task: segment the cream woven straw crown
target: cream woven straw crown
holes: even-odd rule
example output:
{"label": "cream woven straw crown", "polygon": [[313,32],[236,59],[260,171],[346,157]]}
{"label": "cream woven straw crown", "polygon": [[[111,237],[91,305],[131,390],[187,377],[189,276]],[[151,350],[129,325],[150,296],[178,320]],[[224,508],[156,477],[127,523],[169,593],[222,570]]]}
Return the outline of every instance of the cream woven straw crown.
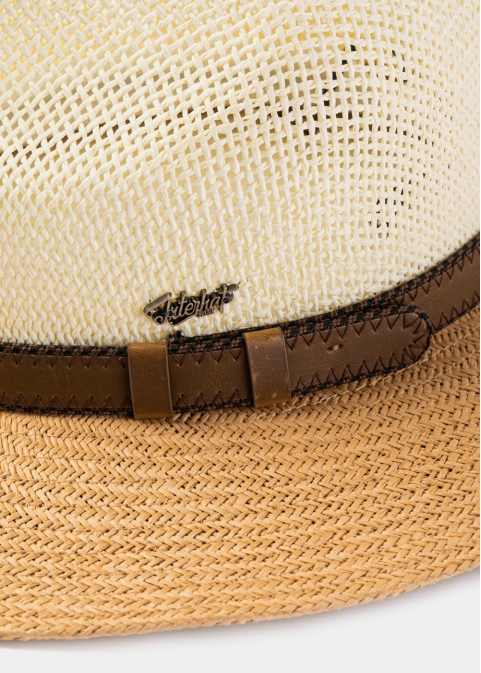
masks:
{"label": "cream woven straw crown", "polygon": [[[317,315],[349,316],[421,276],[436,279],[445,297],[471,263],[479,222],[478,183],[478,3],[473,1],[405,1],[155,0],[0,0],[0,338],[5,368],[20,353],[72,354],[79,345],[119,359],[128,344],[166,343],[175,330],[167,320],[158,325],[143,312],[144,306],[165,293],[195,297],[231,283],[239,286],[227,307],[188,319],[180,326],[186,345],[222,332],[237,359],[243,331],[281,325],[288,348],[292,329]],[[423,353],[392,366],[301,390],[300,383],[287,403],[254,409],[242,403],[180,404],[172,397],[172,417],[142,420],[127,413],[57,412],[12,400],[0,367],[0,638],[86,637],[264,619],[328,610],[387,597],[471,569],[479,564],[478,527],[478,308],[461,291],[459,308],[432,328],[430,309],[412,297],[413,313],[430,326]]]}

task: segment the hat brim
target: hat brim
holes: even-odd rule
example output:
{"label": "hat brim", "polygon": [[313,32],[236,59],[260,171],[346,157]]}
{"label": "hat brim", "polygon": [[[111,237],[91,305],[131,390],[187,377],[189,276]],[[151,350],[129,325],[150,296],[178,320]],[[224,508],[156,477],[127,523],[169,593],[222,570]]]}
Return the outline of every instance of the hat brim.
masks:
{"label": "hat brim", "polygon": [[39,415],[7,413],[0,415],[2,471],[0,509],[0,636],[4,638],[63,638],[110,635],[268,619],[330,610],[385,598],[471,569],[479,564],[478,507],[479,439],[479,309],[475,309],[436,335],[423,360],[395,373],[332,388],[269,410],[234,409],[184,415],[161,421],[140,422],[119,417]]}

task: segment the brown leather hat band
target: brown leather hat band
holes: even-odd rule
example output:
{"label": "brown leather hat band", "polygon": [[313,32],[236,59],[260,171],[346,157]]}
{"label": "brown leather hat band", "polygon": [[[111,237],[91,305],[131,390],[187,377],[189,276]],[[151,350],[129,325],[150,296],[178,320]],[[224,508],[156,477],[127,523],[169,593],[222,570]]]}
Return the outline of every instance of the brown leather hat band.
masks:
{"label": "brown leather hat band", "polygon": [[456,253],[423,275],[386,293],[336,312],[257,330],[252,329],[196,338],[178,338],[159,344],[141,344],[112,348],[38,346],[0,343],[0,408],[33,411],[134,414],[139,418],[166,416],[172,412],[196,411],[232,406],[272,404],[335,384],[401,368],[417,360],[429,345],[430,335],[479,303],[479,236]]}

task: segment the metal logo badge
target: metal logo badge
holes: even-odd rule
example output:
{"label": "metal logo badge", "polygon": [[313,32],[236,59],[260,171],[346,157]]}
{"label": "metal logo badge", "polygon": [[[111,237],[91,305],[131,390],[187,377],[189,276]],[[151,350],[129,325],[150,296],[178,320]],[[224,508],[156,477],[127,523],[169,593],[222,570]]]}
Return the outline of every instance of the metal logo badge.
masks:
{"label": "metal logo badge", "polygon": [[235,284],[228,285],[224,283],[212,293],[208,294],[204,288],[198,297],[187,297],[185,292],[181,292],[178,298],[172,300],[172,293],[168,292],[146,305],[143,310],[144,314],[153,320],[157,325],[163,325],[167,320],[172,326],[176,326],[193,317],[199,317],[213,314],[216,307],[222,314],[224,311],[224,305],[233,301],[234,297],[234,292],[238,291],[239,286]]}

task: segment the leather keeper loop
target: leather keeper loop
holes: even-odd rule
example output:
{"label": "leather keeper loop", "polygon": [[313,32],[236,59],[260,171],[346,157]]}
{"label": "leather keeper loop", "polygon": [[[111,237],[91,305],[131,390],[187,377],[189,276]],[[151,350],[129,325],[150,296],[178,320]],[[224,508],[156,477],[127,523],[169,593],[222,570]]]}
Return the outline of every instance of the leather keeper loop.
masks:
{"label": "leather keeper loop", "polygon": [[289,376],[284,337],[281,329],[277,327],[243,334],[247,352],[251,379],[253,402],[256,408],[282,403],[290,400],[291,396]]}
{"label": "leather keeper loop", "polygon": [[134,418],[139,419],[164,418],[173,415],[170,387],[170,381],[168,365],[168,346],[167,341],[153,343],[134,343],[128,345],[128,362],[131,396]]}

